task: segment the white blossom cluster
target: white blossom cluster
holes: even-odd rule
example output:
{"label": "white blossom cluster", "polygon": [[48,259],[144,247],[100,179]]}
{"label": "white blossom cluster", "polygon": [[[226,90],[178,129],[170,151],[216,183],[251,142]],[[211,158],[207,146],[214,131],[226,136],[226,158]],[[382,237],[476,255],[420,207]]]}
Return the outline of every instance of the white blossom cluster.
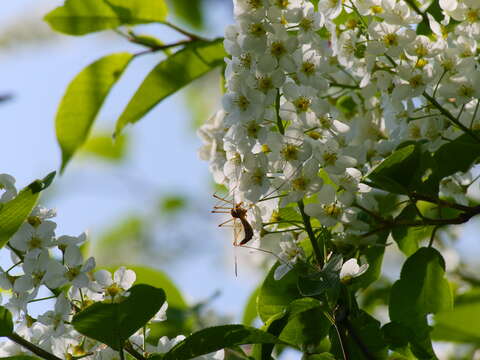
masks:
{"label": "white blossom cluster", "polygon": [[[91,257],[85,260],[80,247],[86,240],[85,232],[78,237],[66,236],[56,236],[55,231],[57,225],[52,219],[56,216],[56,211],[39,206],[34,209],[26,221],[14,235],[2,251],[9,251],[12,265],[7,269],[0,268],[0,291],[8,294],[4,298],[0,297],[0,304],[9,310],[14,315],[14,331],[25,340],[62,359],[70,359],[80,357],[87,360],[110,360],[119,359],[119,353],[105,345],[87,338],[76,331],[70,323],[73,315],[97,301],[112,302],[120,301],[129,295],[128,290],[136,280],[135,271],[120,267],[113,275],[107,270],[95,270],[95,259]],[[170,341],[166,336],[160,339],[156,347],[145,342],[149,332],[141,329],[129,339],[135,350],[143,354],[168,351],[180,338]],[[16,197],[17,191],[14,178],[6,174],[0,174],[0,206]],[[0,358],[21,355],[32,355],[28,350],[10,339],[2,338],[0,342]],[[53,308],[34,318],[29,310],[29,304],[51,299],[55,300]],[[167,302],[149,322],[157,322],[166,320]],[[202,359],[223,359],[223,351],[202,357]],[[53,295],[41,298],[40,292],[47,289]]]}
{"label": "white blossom cluster", "polygon": [[[425,12],[423,17],[404,0],[319,0],[317,8],[308,0],[234,0],[235,24],[226,29],[224,45],[228,54],[226,72],[226,93],[223,99],[223,108],[198,131],[204,143],[199,156],[208,161],[215,181],[226,186],[237,202],[250,206],[249,218],[258,239],[263,224],[271,222],[279,208],[305,198],[310,199],[304,211],[345,240],[351,234],[367,233],[369,227],[358,218],[358,205],[375,210],[376,206],[368,186],[362,183],[364,176],[400,144],[409,140],[425,140],[425,147],[431,151],[467,132],[480,129],[480,118],[477,114],[480,94],[480,73],[478,69],[478,41],[480,37],[480,0],[441,0],[442,18],[438,20]],[[465,194],[465,187],[460,186],[456,178],[452,177],[442,182],[441,191],[446,193]],[[416,34],[416,30],[424,18],[432,32],[430,36]],[[299,252],[290,250],[291,258],[296,262]],[[426,1],[420,1],[422,11],[429,5]],[[267,200],[281,194],[280,199]],[[453,120],[447,116],[446,112],[453,114]]]}

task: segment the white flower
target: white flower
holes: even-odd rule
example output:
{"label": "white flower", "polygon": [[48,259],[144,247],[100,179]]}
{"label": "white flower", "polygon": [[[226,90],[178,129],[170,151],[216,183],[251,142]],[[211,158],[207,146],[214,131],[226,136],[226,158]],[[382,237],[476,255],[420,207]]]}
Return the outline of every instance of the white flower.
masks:
{"label": "white flower", "polygon": [[43,221],[37,226],[33,226],[27,222],[23,224],[10,241],[10,244],[15,248],[23,252],[27,252],[27,256],[31,256],[35,257],[37,255],[43,250],[54,246],[54,240],[56,224],[51,221]]}
{"label": "white flower", "polygon": [[[7,202],[11,200],[17,195],[17,191],[15,185],[15,179],[11,176],[7,174],[0,174],[0,204],[3,203]],[[2,191],[3,189],[3,193],[1,193]]]}
{"label": "white flower", "polygon": [[38,321],[43,324],[48,326],[52,328],[51,334],[52,336],[59,337],[63,335],[66,331],[65,326],[65,322],[69,320],[70,316],[71,308],[69,301],[62,293],[57,299],[55,305],[53,312],[51,310],[38,317]]}
{"label": "white flower", "polygon": [[166,353],[178,343],[184,340],[186,336],[180,335],[179,335],[174,338],[170,339],[166,336],[161,337],[158,342],[157,347],[157,352],[162,353]]}
{"label": "white flower", "polygon": [[167,320],[167,316],[168,302],[167,304],[166,300],[160,309],[150,321],[151,322],[153,323],[165,321]]}
{"label": "white flower", "polygon": [[365,273],[368,269],[369,265],[368,264],[364,264],[361,266],[358,265],[357,260],[358,259],[352,258],[343,264],[340,273],[340,278],[342,282],[347,282],[352,279],[360,276]]}
{"label": "white flower", "polygon": [[132,286],[136,279],[135,271],[121,267],[114,272],[113,279],[110,272],[106,270],[100,270],[94,273],[94,277],[96,281],[100,287],[99,291],[102,291],[106,294],[104,295],[113,298],[118,295],[122,294]]}
{"label": "white flower", "polygon": [[300,261],[305,260],[305,255],[303,249],[295,242],[290,234],[284,236],[284,240],[280,242],[281,252],[278,257],[281,259],[281,264],[275,269],[274,276],[274,280],[279,280],[287,274],[293,268],[296,263]]}

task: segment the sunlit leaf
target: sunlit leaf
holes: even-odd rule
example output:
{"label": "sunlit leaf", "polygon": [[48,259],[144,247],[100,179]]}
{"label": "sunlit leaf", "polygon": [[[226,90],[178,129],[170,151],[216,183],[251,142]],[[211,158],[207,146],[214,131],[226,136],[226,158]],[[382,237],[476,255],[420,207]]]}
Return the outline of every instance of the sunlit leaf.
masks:
{"label": "sunlit leaf", "polygon": [[0,209],[0,248],[4,246],[20,227],[28,217],[38,201],[41,191],[45,190],[51,183],[55,175],[54,171],[45,177],[44,179],[35,181],[26,187],[13,199],[3,204],[3,205]]}
{"label": "sunlit leaf", "polygon": [[226,325],[203,329],[191,335],[178,344],[165,354],[163,360],[185,360],[189,359],[217,351],[224,348],[248,344],[269,343],[281,343],[281,341],[271,334],[258,329],[242,325]]}
{"label": "sunlit leaf", "polygon": [[147,285],[141,284],[136,285],[129,289],[129,296],[121,302],[112,303],[98,302],[88,307],[84,310],[78,313],[73,317],[72,324],[78,332],[93,339],[100,341],[118,351],[127,339],[143,326],[159,311],[165,300],[165,294],[163,290]]}
{"label": "sunlit leaf", "polygon": [[205,74],[223,63],[223,59],[225,55],[222,42],[220,39],[212,42],[201,42],[189,45],[161,62],[148,74],[130,101],[117,122],[116,131],[118,135],[126,125],[134,123],[138,121],[154,107],[163,100],[194,80]]}
{"label": "sunlit leaf", "polygon": [[49,23],[54,30],[71,35],[81,35],[102,30],[112,29],[125,24],[131,25],[144,23],[159,22],[165,20],[167,13],[167,9],[163,0],[66,0],[65,4],[56,8],[45,16],[45,21]]}
{"label": "sunlit leaf", "polygon": [[132,58],[132,55],[128,53],[118,53],[104,57],[89,65],[79,73],[69,85],[59,107],[56,117],[56,129],[57,139],[62,151],[62,171],[70,159],[80,146],[84,143],[87,138],[92,125],[110,90],[120,77]]}
{"label": "sunlit leaf", "polygon": [[101,159],[113,162],[117,162],[123,160],[127,154],[128,140],[125,135],[120,136],[115,139],[113,139],[110,133],[108,134],[97,134],[88,137],[88,139],[82,147],[81,152]]}

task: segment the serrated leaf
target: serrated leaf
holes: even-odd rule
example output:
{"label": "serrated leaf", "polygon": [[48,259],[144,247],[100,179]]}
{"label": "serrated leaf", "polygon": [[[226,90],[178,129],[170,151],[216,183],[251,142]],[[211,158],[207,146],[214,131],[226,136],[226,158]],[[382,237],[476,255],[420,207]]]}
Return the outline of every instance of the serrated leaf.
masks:
{"label": "serrated leaf", "polygon": [[168,352],[164,356],[163,360],[186,360],[217,351],[227,347],[230,347],[249,344],[266,343],[281,343],[281,341],[273,335],[258,329],[242,325],[225,325],[221,326],[212,327],[201,330],[191,335],[175,346]]}
{"label": "serrated leaf", "polygon": [[52,172],[43,179],[41,180],[36,180],[26,187],[13,199],[1,205],[3,205],[0,209],[0,248],[2,248],[16,232],[28,217],[38,201],[41,191],[45,190],[51,183],[56,173]]}
{"label": "serrated leaf", "polygon": [[129,289],[130,295],[122,301],[117,303],[95,303],[74,316],[72,320],[72,324],[77,331],[86,336],[99,341],[107,345],[116,350],[121,349],[125,341],[139,329],[142,327],[159,311],[165,300],[165,294],[163,290],[147,285],[141,284],[136,285]]}
{"label": "serrated leaf", "polygon": [[88,136],[89,132],[98,113],[112,87],[120,77],[131,60],[133,55],[126,53],[118,53],[106,56],[94,62],[81,71],[72,81],[69,85],[57,111],[56,120],[56,130],[57,140],[62,150],[62,171],[68,162],[79,147],[83,145]]}
{"label": "serrated leaf", "polygon": [[2,306],[0,306],[0,337],[5,336],[10,336],[13,332],[13,324],[12,315],[9,310]]}
{"label": "serrated leaf", "polygon": [[165,98],[171,95],[194,80],[200,77],[218,66],[223,64],[223,59],[226,54],[224,50],[221,39],[210,42],[201,42],[190,45],[181,50],[162,61],[149,73],[132,98],[121,115],[117,122],[116,129],[118,135],[127,124],[132,124],[138,121]]}
{"label": "serrated leaf", "polygon": [[166,5],[163,0],[66,0],[65,4],[56,8],[45,16],[45,20],[54,30],[71,35],[81,35],[89,33],[108,29],[112,29],[125,24],[131,25],[144,23],[157,22],[165,20],[167,13]]}

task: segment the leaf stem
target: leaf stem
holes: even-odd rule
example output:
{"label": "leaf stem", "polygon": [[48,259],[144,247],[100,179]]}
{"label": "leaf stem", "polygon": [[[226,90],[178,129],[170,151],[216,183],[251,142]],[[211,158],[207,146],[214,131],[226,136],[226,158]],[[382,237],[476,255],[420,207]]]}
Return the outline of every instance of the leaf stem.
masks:
{"label": "leaf stem", "polygon": [[281,90],[277,89],[277,93],[276,97],[275,106],[276,113],[277,125],[279,131],[283,136],[285,132],[285,129],[282,120],[280,116],[280,91]]}
{"label": "leaf stem", "polygon": [[150,54],[159,51],[165,50],[171,48],[185,45],[193,43],[198,41],[199,40],[195,40],[189,39],[191,40],[182,40],[174,43],[158,46],[152,47],[146,50],[141,51],[132,55],[135,57],[141,56],[146,54]]}
{"label": "leaf stem", "polygon": [[208,41],[208,40],[190,32],[175,25],[167,21],[164,21],[163,24],[184,35],[191,39],[191,40],[198,41],[198,40],[203,41]]}
{"label": "leaf stem", "polygon": [[480,139],[477,135],[464,125],[439,103],[436,100],[436,99],[431,96],[425,91],[424,90],[423,95],[433,106],[434,106],[448,119],[459,128],[469,135],[471,137],[476,141],[480,143]]}
{"label": "leaf stem", "polygon": [[[324,265],[324,257],[317,240],[311,225],[310,218],[304,211],[304,204],[303,200],[297,201],[297,204],[299,209],[305,226],[305,229],[308,235],[314,251],[317,260],[322,269]],[[324,244],[322,242],[321,247],[324,248]]]}

